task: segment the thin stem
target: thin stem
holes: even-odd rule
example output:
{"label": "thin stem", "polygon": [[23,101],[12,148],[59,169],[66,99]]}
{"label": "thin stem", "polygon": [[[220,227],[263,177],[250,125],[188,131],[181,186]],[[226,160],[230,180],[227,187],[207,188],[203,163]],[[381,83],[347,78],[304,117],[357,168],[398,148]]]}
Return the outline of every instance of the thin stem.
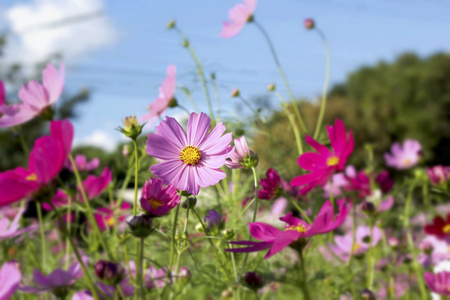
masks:
{"label": "thin stem", "polygon": [[353,258],[353,250],[355,246],[356,238],[356,209],[354,203],[352,206],[352,245],[350,253],[349,258],[346,264],[347,266],[351,266],[351,262]]}
{"label": "thin stem", "polygon": [[220,121],[220,114],[221,110],[220,95],[218,89],[217,83],[214,77],[211,77],[213,87],[216,100],[216,105],[217,119],[216,119],[218,124]]}
{"label": "thin stem", "polygon": [[265,124],[266,122],[264,118],[261,113],[256,110],[250,103],[250,102],[245,99],[245,98],[240,95],[239,94],[239,99],[241,99],[244,104],[256,115],[257,115],[262,123]]}
{"label": "thin stem", "polygon": [[[45,268],[46,266],[46,240],[45,236],[44,223],[42,215],[42,209],[40,203],[36,203],[37,212],[38,216],[39,224],[41,238],[41,242],[42,260],[42,267]],[[63,226],[63,224],[60,225]]]}
{"label": "thin stem", "polygon": [[76,165],[71,154],[69,154],[69,158],[75,175],[78,187],[81,192],[81,193],[86,210],[88,219],[94,229],[95,234],[99,237],[100,243],[106,252],[109,260],[114,262],[114,257],[111,252],[104,240],[97,223],[94,217],[93,212],[81,181],[81,179]]}
{"label": "thin stem", "polygon": [[[70,236],[71,232],[71,208],[72,198],[70,195],[68,198],[68,208],[67,217],[68,215],[67,224],[67,231]],[[65,252],[66,258],[65,262],[66,264],[66,268],[70,267],[69,266],[69,260],[70,248],[68,244],[68,237],[66,237],[66,246],[65,244],[66,250],[66,254]],[[62,223],[61,226],[63,226]]]}
{"label": "thin stem", "polygon": [[372,245],[373,231],[373,224],[372,219],[369,215],[368,221],[369,225],[369,246],[367,258],[367,265],[368,263],[367,270],[367,288],[372,291],[373,279],[373,271],[374,267],[373,262],[373,249]]}
{"label": "thin stem", "polygon": [[17,133],[23,151],[25,155],[25,157],[29,157],[29,149],[24,139],[24,137],[22,133],[20,131],[20,127],[16,127],[18,128],[16,133]]}
{"label": "thin stem", "polygon": [[178,104],[177,106],[185,112],[188,116],[189,117],[190,117],[191,113],[188,109],[183,106]]}
{"label": "thin stem", "polygon": [[138,271],[139,291],[141,299],[143,300],[145,299],[144,290],[144,285],[143,266],[143,262],[144,242],[145,238],[140,238],[139,256],[138,259],[139,264]]}
{"label": "thin stem", "polygon": [[136,216],[137,212],[137,203],[138,185],[138,173],[139,169],[138,158],[138,151],[137,144],[135,139],[133,139],[135,162],[135,176],[134,195],[134,201],[133,212],[133,216]]}
{"label": "thin stem", "polygon": [[205,94],[209,110],[209,113],[212,120],[215,120],[211,101],[209,91],[206,80],[203,70],[203,68],[194,50],[189,41],[182,31],[177,27],[175,27],[175,28],[180,35],[187,43],[187,47],[189,51],[189,52],[194,60],[198,70],[198,74],[201,80]]}
{"label": "thin stem", "polygon": [[293,107],[298,120],[303,131],[304,132],[308,131],[307,130],[296,104],[294,98],[287,80],[285,75],[278,58],[272,42],[269,36],[262,26],[257,22],[253,20],[253,22],[256,26],[261,32],[265,38],[268,44],[275,62],[283,81],[290,98]]}
{"label": "thin stem", "polygon": [[[82,259],[77,247],[76,246],[71,236],[66,230],[65,226],[61,226],[61,229],[63,233],[67,237],[79,264],[80,264],[81,267],[84,275],[87,280],[90,289],[94,298],[94,299],[98,300],[99,298],[91,277]],[[63,225],[63,221],[61,216],[58,210],[51,201],[49,203],[56,215],[61,225],[62,223]]]}
{"label": "thin stem", "polygon": [[295,199],[286,193],[284,195],[286,196],[297,209],[306,221],[310,224],[313,222],[310,219],[299,205]]}
{"label": "thin stem", "polygon": [[[174,218],[173,219],[171,243],[171,252],[170,256],[169,265],[167,272],[167,279],[169,280],[171,276],[171,271],[172,269],[175,252],[175,242],[177,223],[178,219],[178,215],[180,207],[180,203],[176,206]],[[181,190],[180,193],[181,195]]]}
{"label": "thin stem", "polygon": [[278,91],[275,91],[275,93],[280,100],[285,113],[288,118],[289,121],[293,130],[296,141],[298,152],[298,153],[300,156],[303,152],[302,144],[299,131],[298,130],[297,126],[293,117],[289,111],[287,106],[284,101],[283,97],[281,95]]}
{"label": "thin stem", "polygon": [[330,62],[331,58],[329,46],[327,41],[324,35],[320,30],[316,28],[316,32],[318,33],[324,44],[326,52],[326,61],[325,78],[322,97],[320,110],[313,138],[317,140],[318,139],[320,134],[320,130],[322,123],[325,111],[326,106],[327,94],[329,80],[330,68]]}
{"label": "thin stem", "polygon": [[309,300],[311,299],[310,294],[308,287],[307,280],[307,275],[305,267],[305,262],[302,251],[299,251],[299,259],[300,257],[299,263],[301,267],[301,271],[302,275],[301,285],[304,297],[305,300]]}
{"label": "thin stem", "polygon": [[195,101],[187,88],[179,84],[176,85],[180,88],[181,88],[191,102],[193,106],[195,111],[198,112],[200,111]]}

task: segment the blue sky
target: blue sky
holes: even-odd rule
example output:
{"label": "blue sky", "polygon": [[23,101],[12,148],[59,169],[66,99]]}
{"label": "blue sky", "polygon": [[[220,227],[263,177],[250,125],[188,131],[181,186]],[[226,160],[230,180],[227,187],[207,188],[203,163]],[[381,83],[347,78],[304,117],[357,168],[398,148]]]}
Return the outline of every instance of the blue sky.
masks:
{"label": "blue sky", "polygon": [[[274,81],[282,94],[286,94],[265,40],[254,25],[249,24],[235,38],[223,39],[218,37],[222,22],[227,19],[229,9],[239,2],[235,0],[158,1],[136,0],[103,1],[105,15],[115,34],[113,41],[67,61],[67,90],[74,91],[84,86],[92,88],[92,96],[88,104],[79,107],[80,118],[74,122],[77,140],[101,140],[100,135],[106,140],[117,141],[121,136],[114,129],[126,115],[143,115],[147,107],[156,97],[168,63],[177,65],[177,81],[190,88],[201,109],[207,110],[200,83],[195,76],[195,65],[188,53],[181,45],[181,40],[176,32],[166,30],[167,22],[173,18],[189,38],[208,74],[216,72],[221,94],[222,105],[231,115],[236,99],[231,99],[228,93],[237,86],[245,98],[266,94],[266,85]],[[272,38],[292,89],[295,95],[314,99],[321,93],[325,66],[325,54],[322,42],[315,32],[308,31],[303,28],[303,19],[310,17],[316,20],[317,25],[327,37],[332,52],[331,83],[343,82],[350,72],[363,65],[373,64],[380,60],[391,61],[404,51],[412,51],[424,56],[449,49],[450,21],[449,17],[450,3],[444,0],[399,0],[393,1],[371,0],[279,0],[275,1],[261,0],[256,6],[255,17],[266,29]],[[178,91],[178,99],[185,107],[192,108],[182,92]],[[22,3],[41,2],[45,0],[7,1],[9,7]],[[169,110],[170,115],[182,113],[178,110]],[[101,38],[101,33],[91,39]],[[96,130],[97,138],[91,137]]]}

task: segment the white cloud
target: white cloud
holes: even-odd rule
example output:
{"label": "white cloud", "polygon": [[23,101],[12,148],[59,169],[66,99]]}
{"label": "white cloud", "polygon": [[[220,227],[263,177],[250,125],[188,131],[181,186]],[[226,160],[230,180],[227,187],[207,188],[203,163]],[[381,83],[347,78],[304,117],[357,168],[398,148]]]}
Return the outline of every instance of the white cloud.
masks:
{"label": "white cloud", "polygon": [[107,132],[105,131],[100,130],[96,130],[91,133],[91,134],[84,137],[80,139],[75,139],[74,144],[76,146],[87,145],[92,146],[96,146],[104,149],[108,151],[112,151],[116,149],[119,143],[119,139],[114,137]]}
{"label": "white cloud", "polygon": [[103,12],[103,0],[31,0],[30,3],[23,3],[11,6],[4,14],[11,32],[5,52],[5,58],[9,61],[18,61],[29,65],[46,60],[51,55],[57,53],[63,54],[65,60],[72,60],[113,42],[116,37],[116,32],[111,22]]}

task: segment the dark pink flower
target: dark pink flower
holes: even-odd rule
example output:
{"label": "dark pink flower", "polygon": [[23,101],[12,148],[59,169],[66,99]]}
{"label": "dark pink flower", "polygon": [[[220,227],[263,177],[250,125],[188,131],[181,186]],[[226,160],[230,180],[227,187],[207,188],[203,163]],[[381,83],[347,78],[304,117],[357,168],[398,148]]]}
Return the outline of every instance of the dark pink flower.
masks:
{"label": "dark pink flower", "polygon": [[22,276],[17,262],[11,261],[3,264],[0,270],[0,299],[9,299],[16,291],[19,287]]}
{"label": "dark pink flower", "polygon": [[436,216],[431,224],[426,225],[425,228],[425,232],[428,234],[436,236],[439,239],[446,239],[450,237],[450,213],[448,214],[447,214],[446,218],[442,218],[441,216]]}
{"label": "dark pink flower", "polygon": [[237,4],[236,6],[229,10],[229,18],[230,22],[223,22],[222,32],[218,35],[223,38],[230,38],[236,35],[240,32],[247,22],[251,21],[253,17],[253,13],[257,4],[257,0],[244,0],[244,4]]}
{"label": "dark pink flower", "polygon": [[101,231],[104,231],[115,226],[117,221],[119,223],[125,221],[127,213],[131,209],[131,205],[127,202],[123,202],[120,207],[117,207],[115,202],[114,204],[107,207],[102,207],[97,209],[96,213],[94,213],[94,217],[98,226]]}
{"label": "dark pink flower", "polygon": [[232,138],[231,133],[224,134],[226,127],[221,123],[217,124],[215,128],[208,134],[211,121],[209,117],[203,113],[197,114],[192,112],[188,121],[186,134],[181,126],[174,118],[168,117],[155,128],[156,134],[148,134],[146,154],[165,161],[150,167],[152,173],[163,180],[165,184],[172,184],[178,189],[196,195],[199,193],[200,187],[205,187],[216,184],[221,180],[225,178],[226,174],[221,169],[233,148],[229,146]]}
{"label": "dark pink flower", "polygon": [[175,187],[170,184],[164,187],[164,184],[162,180],[158,178],[149,178],[149,180],[145,182],[142,192],[140,202],[143,209],[152,216],[157,217],[167,214],[170,210],[174,208],[180,202],[180,198]]}
{"label": "dark pink flower", "polygon": [[174,96],[176,87],[176,67],[173,65],[169,65],[167,68],[167,75],[163,82],[161,87],[159,89],[159,96],[155,99],[153,103],[150,104],[148,108],[149,112],[142,116],[141,119],[142,122],[147,121],[147,124],[150,125],[157,121],[160,116],[165,112]]}
{"label": "dark pink flower", "polygon": [[334,126],[327,126],[327,131],[332,147],[332,151],[317,142],[308,135],[306,135],[306,142],[318,152],[307,152],[301,155],[298,160],[299,167],[312,172],[307,174],[296,177],[291,181],[291,185],[300,187],[299,194],[305,194],[316,186],[326,184],[332,174],[336,171],[342,171],[349,156],[353,152],[354,142],[352,132],[350,129],[348,137],[342,120],[336,119]]}
{"label": "dark pink flower", "polygon": [[[100,162],[99,158],[95,158],[88,162],[86,156],[79,154],[75,156],[74,161],[78,171],[90,171],[95,169],[99,166]],[[69,169],[69,170],[73,172],[73,168],[70,160],[68,159],[66,162],[65,167]]]}
{"label": "dark pink flower", "polygon": [[334,210],[329,200],[325,202],[314,221],[311,225],[299,219],[292,216],[292,213],[289,213],[285,216],[280,218],[286,225],[285,229],[282,231],[266,223],[249,223],[249,229],[252,236],[256,239],[263,242],[244,241],[236,242],[232,242],[233,244],[250,246],[249,247],[234,249],[228,249],[225,251],[236,252],[252,252],[270,249],[266,255],[265,259],[269,258],[300,239],[302,239],[316,235],[329,232],[340,226],[344,221],[350,209],[345,203],[345,198],[337,201],[339,212],[335,218],[334,214]]}
{"label": "dark pink flower", "polygon": [[279,197],[283,194],[284,188],[286,184],[284,180],[282,180],[277,171],[270,167],[266,173],[266,178],[260,179],[259,185],[263,187],[258,190],[258,198],[267,200],[271,200],[275,199]]}
{"label": "dark pink flower", "polygon": [[450,297],[450,272],[448,271],[442,271],[435,274],[431,272],[427,272],[424,274],[424,278],[426,283],[430,289],[432,291],[440,295],[446,296]]}
{"label": "dark pink flower", "polygon": [[375,180],[379,185],[382,192],[385,193],[389,192],[392,188],[394,184],[394,181],[390,176],[388,171],[381,171],[377,176]]}
{"label": "dark pink flower", "polygon": [[58,175],[64,164],[70,151],[74,132],[72,124],[66,120],[61,121],[52,121],[50,127],[51,135],[42,137],[36,140],[29,157],[28,170],[21,167],[0,173],[0,206],[18,201],[30,195],[46,185]]}
{"label": "dark pink flower", "polygon": [[434,185],[439,185],[445,183],[450,180],[450,167],[446,167],[439,165],[429,168],[427,168],[427,173],[431,183]]}
{"label": "dark pink flower", "polygon": [[416,140],[409,139],[404,141],[403,146],[398,143],[394,143],[391,147],[391,153],[385,153],[384,156],[386,164],[387,165],[396,169],[407,169],[412,167],[417,164],[422,155],[422,149],[420,143]]}
{"label": "dark pink flower", "polygon": [[22,103],[10,105],[6,105],[4,99],[0,103],[0,127],[10,127],[24,123],[39,115],[48,108],[50,108],[59,98],[64,87],[64,65],[61,64],[59,74],[58,73],[54,66],[49,63],[42,73],[43,81],[42,85],[36,81],[31,81],[20,89],[19,93],[19,97],[22,101]]}

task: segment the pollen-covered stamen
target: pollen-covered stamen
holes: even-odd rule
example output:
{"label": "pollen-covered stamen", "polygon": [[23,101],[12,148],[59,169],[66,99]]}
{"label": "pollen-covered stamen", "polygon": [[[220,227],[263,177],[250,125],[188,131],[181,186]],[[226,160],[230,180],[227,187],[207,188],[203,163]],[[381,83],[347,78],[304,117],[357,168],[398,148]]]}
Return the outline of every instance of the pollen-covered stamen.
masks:
{"label": "pollen-covered stamen", "polygon": [[106,225],[107,223],[108,227],[113,227],[115,224],[115,219],[112,217],[108,218],[106,221]]}
{"label": "pollen-covered stamen", "polygon": [[328,158],[327,161],[327,166],[334,166],[339,164],[339,158],[335,156],[332,156]]}
{"label": "pollen-covered stamen", "polygon": [[361,245],[357,243],[355,243],[355,245],[353,247],[352,252],[355,253],[361,248]]}
{"label": "pollen-covered stamen", "polygon": [[192,165],[192,166],[198,163],[201,158],[201,154],[200,150],[196,147],[189,145],[184,148],[183,149],[180,155],[180,159],[186,164]]}
{"label": "pollen-covered stamen", "polygon": [[404,164],[406,165],[410,165],[411,164],[411,160],[409,158],[405,158],[404,160]]}
{"label": "pollen-covered stamen", "polygon": [[442,229],[442,232],[445,234],[450,234],[450,224],[445,225]]}
{"label": "pollen-covered stamen", "polygon": [[163,204],[160,200],[156,199],[149,198],[148,200],[147,198],[147,200],[153,209],[157,209],[159,207],[163,205]]}
{"label": "pollen-covered stamen", "polygon": [[290,225],[286,226],[286,227],[284,231],[290,230],[294,230],[300,233],[306,233],[307,229],[306,229],[305,225],[301,224],[299,224],[296,226]]}
{"label": "pollen-covered stamen", "polygon": [[34,173],[31,174],[26,177],[27,182],[28,181],[36,181],[37,179],[37,175]]}

